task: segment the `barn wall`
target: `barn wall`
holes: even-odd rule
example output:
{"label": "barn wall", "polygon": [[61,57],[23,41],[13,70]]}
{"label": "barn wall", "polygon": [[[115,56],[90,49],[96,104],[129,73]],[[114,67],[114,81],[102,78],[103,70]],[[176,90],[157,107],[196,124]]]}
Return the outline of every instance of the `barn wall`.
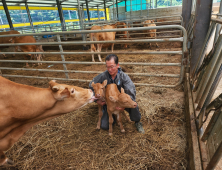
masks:
{"label": "barn wall", "polygon": [[[155,9],[143,10],[142,12],[142,16],[146,16],[148,15],[150,17],[159,17],[164,16],[181,15],[182,13],[182,6],[173,6],[175,7],[159,8]],[[126,19],[126,15],[128,19],[129,17],[130,19],[130,12],[125,12],[125,7],[120,7],[118,8],[119,16],[119,20],[123,20]],[[140,16],[141,12],[142,11],[133,11],[131,12],[132,16]],[[113,13],[112,14],[112,9],[110,9],[111,17]]]}

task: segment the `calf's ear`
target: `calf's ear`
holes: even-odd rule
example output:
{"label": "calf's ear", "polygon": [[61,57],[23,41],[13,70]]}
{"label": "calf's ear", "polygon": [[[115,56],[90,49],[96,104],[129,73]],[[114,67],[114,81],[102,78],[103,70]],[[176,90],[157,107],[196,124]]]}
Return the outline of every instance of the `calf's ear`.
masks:
{"label": "calf's ear", "polygon": [[109,96],[110,101],[114,102],[118,102],[117,101],[113,96]]}
{"label": "calf's ear", "polygon": [[121,93],[124,93],[125,92],[123,88],[121,86]]}
{"label": "calf's ear", "polygon": [[102,84],[104,88],[107,84],[107,80],[104,80]]}
{"label": "calf's ear", "polygon": [[93,87],[94,86],[94,82],[92,82],[91,86]]}

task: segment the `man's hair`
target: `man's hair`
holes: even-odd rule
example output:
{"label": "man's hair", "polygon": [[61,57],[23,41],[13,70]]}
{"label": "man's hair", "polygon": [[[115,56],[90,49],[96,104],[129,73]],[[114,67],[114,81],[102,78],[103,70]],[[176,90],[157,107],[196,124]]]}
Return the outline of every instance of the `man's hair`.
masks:
{"label": "man's hair", "polygon": [[118,65],[118,56],[114,54],[111,54],[107,55],[107,56],[105,60],[106,61],[111,61],[109,60],[114,59],[116,65],[117,63]]}

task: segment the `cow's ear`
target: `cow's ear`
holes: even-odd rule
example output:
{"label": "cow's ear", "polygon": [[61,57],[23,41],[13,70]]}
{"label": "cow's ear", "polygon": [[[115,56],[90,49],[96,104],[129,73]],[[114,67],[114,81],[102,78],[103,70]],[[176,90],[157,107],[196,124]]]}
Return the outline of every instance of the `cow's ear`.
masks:
{"label": "cow's ear", "polygon": [[68,89],[69,88],[65,88],[60,94],[61,95],[61,99],[68,98],[70,97],[70,93]]}
{"label": "cow's ear", "polygon": [[125,92],[123,88],[121,86],[121,93],[124,93]]}
{"label": "cow's ear", "polygon": [[49,83],[49,85],[52,90],[52,91],[57,92],[59,90],[59,86],[57,86],[57,82],[56,84],[55,80],[51,80]]}
{"label": "cow's ear", "polygon": [[92,82],[91,86],[93,87],[94,86],[94,82]]}
{"label": "cow's ear", "polygon": [[118,102],[117,101],[113,96],[109,96],[110,101],[114,102]]}
{"label": "cow's ear", "polygon": [[104,88],[107,84],[107,80],[104,80],[102,84]]}

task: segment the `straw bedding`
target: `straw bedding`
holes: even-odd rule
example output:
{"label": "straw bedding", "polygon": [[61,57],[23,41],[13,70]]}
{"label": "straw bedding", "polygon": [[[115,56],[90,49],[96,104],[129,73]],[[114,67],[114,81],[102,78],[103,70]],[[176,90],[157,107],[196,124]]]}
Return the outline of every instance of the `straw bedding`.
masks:
{"label": "straw bedding", "polygon": [[[174,169],[179,170],[187,168],[186,137],[184,107],[184,97],[182,85],[174,89],[149,87],[136,87],[137,95],[137,102],[139,106],[142,117],[141,121],[145,130],[145,134],[140,134],[136,129],[134,123],[128,123],[123,117],[123,124],[126,132],[121,134],[119,126],[114,125],[113,133],[113,137],[110,137],[107,130],[96,130],[96,126],[98,119],[98,109],[96,103],[91,103],[81,109],[35,126],[31,129],[9,150],[5,153],[8,157],[14,160],[15,166],[5,168],[8,169],[17,169],[21,170],[34,169],[79,169],[110,169],[117,170],[126,169],[133,170],[137,169],[162,170]],[[139,67],[124,66],[123,69],[127,72],[133,72],[147,69],[144,71],[159,73],[169,73],[178,71],[171,68],[164,70],[162,68],[156,69],[153,67]],[[136,60],[139,62],[151,61],[162,62],[159,60],[167,60],[170,58],[177,62],[180,60],[175,56],[157,57],[144,55],[140,55]],[[32,85],[40,87],[47,87],[47,80],[41,80],[23,79],[9,78],[20,83]],[[132,77],[133,81],[154,83],[161,80],[157,78]],[[85,75],[83,74],[78,77],[89,79],[96,75]],[[86,65],[80,70],[92,70],[91,65]],[[84,83],[77,83],[75,85],[87,88],[88,84]],[[76,56],[76,61],[81,57],[86,60],[90,61],[90,57]],[[104,66],[94,67],[94,70],[105,70]],[[120,62],[129,60],[130,56],[124,58],[120,58]],[[78,76],[75,74],[70,74],[71,79]],[[168,83],[174,83],[179,80],[170,81],[166,79]],[[70,70],[72,66],[66,65]],[[69,55],[65,58],[69,61]],[[63,82],[69,84],[74,84],[69,82]],[[37,66],[40,68],[45,66]],[[50,75],[42,75],[52,77]],[[18,75],[21,72],[17,71]],[[34,75],[38,73],[31,73]],[[54,66],[55,68],[60,66]]]}

